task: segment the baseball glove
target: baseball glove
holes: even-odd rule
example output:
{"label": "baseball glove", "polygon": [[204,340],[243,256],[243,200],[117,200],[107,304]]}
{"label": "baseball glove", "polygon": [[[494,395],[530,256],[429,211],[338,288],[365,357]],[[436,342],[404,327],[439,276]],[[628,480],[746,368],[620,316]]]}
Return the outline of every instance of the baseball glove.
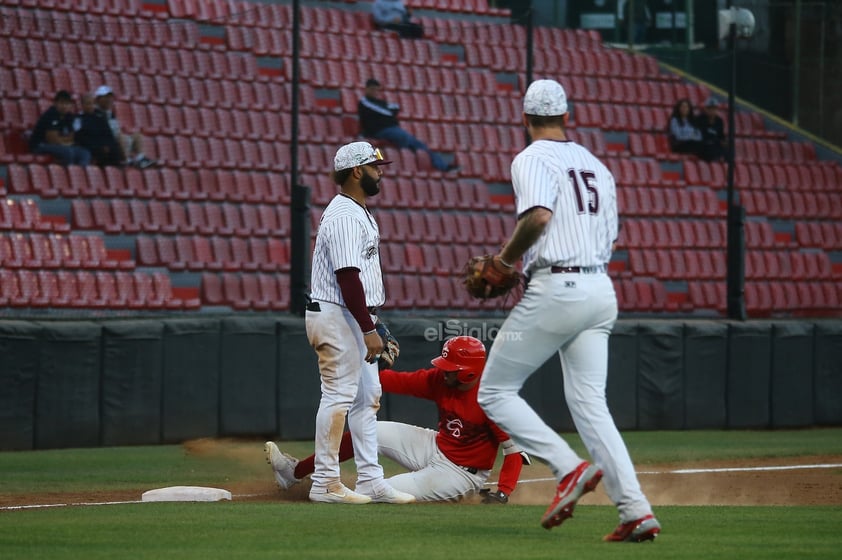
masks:
{"label": "baseball glove", "polygon": [[520,283],[520,273],[512,267],[504,265],[498,256],[485,255],[472,257],[465,266],[463,273],[463,282],[469,294],[477,299],[488,299],[498,297],[506,294]]}
{"label": "baseball glove", "polygon": [[490,489],[483,489],[479,492],[482,497],[482,504],[506,504],[508,501],[508,496],[503,492],[499,490],[495,492],[490,491]]}
{"label": "baseball glove", "polygon": [[398,341],[392,334],[386,325],[378,320],[375,326],[378,333],[384,341],[384,349],[378,359],[378,365],[379,369],[391,369],[400,354],[400,349]]}

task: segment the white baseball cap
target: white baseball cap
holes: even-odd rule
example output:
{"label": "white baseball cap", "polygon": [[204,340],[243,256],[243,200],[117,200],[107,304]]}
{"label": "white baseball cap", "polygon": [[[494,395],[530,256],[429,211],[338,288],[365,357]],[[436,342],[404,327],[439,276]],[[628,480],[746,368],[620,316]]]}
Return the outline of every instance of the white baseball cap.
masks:
{"label": "white baseball cap", "polygon": [[106,85],[100,85],[95,91],[95,97],[99,97],[108,95],[113,94],[113,92],[112,88]]}
{"label": "white baseball cap", "polygon": [[374,165],[383,165],[392,163],[393,162],[384,160],[382,153],[379,148],[373,147],[370,143],[363,141],[358,141],[347,144],[339,148],[336,153],[334,160],[334,167],[335,171],[339,171],[363,165],[373,164]]}
{"label": "white baseball cap", "polygon": [[557,81],[548,79],[535,80],[528,88],[524,97],[524,113],[529,115],[544,116],[559,116],[568,112],[566,94],[562,86]]}

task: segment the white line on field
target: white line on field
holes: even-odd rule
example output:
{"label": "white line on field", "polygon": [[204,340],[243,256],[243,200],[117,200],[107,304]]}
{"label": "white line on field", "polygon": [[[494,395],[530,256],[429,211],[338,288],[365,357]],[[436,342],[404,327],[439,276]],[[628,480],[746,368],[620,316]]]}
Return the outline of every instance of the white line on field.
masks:
{"label": "white line on field", "polygon": [[[817,469],[842,468],[842,463],[833,463],[831,464],[794,465],[787,465],[760,467],[740,467],[696,469],[680,469],[661,471],[638,471],[638,475],[689,474],[720,473],[729,472],[748,472]],[[20,510],[77,506],[95,506],[146,503],[141,500],[130,500],[128,501],[86,502],[20,505],[12,506],[0,506],[0,511]],[[555,481],[555,478],[520,479],[519,484],[540,482]],[[234,496],[234,498],[244,498],[261,496],[266,494],[243,494]],[[497,482],[487,482],[487,487]]]}
{"label": "white line on field", "polygon": [[[842,468],[842,463],[833,463],[831,464],[793,465],[770,466],[764,467],[744,467],[693,469],[680,469],[661,471],[637,471],[638,475],[688,474],[720,473],[731,472],[749,472],[814,469]],[[551,481],[555,481],[555,478],[538,478],[534,479],[520,479],[517,484],[541,482]],[[485,485],[491,485],[496,484],[496,482],[490,482]]]}

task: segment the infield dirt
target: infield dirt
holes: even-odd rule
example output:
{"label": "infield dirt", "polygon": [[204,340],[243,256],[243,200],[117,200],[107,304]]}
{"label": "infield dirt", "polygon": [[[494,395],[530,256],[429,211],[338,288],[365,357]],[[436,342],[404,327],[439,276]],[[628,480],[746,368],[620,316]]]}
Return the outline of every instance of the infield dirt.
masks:
{"label": "infield dirt", "polygon": [[[842,467],[820,469],[817,465],[842,465],[842,456],[832,455],[701,462],[677,464],[653,464],[637,465],[640,483],[653,506],[666,505],[842,505]],[[287,502],[308,501],[309,478],[287,491],[279,490],[274,483],[270,467],[265,462],[261,443],[248,444],[224,439],[201,439],[184,443],[185,452],[196,457],[223,458],[243,467],[243,473],[232,473],[231,480],[219,482],[216,486],[230,490],[235,501],[270,501]],[[68,493],[52,492],[0,496],[0,506],[15,506],[45,504],[70,504],[139,501],[142,493],[150,487],[116,491],[97,491]],[[509,501],[514,504],[544,505],[550,500],[555,486],[548,468],[537,461],[523,469],[520,483]],[[611,505],[602,483],[596,491],[583,497],[580,503],[590,505]],[[765,468],[800,465],[815,467],[794,469],[761,470]],[[721,468],[746,468],[751,470],[732,472],[709,472]],[[264,475],[253,476],[256,464],[264,466]],[[708,471],[696,473],[674,473],[682,468]],[[462,503],[478,503],[478,497],[465,498]],[[353,474],[349,472],[346,484],[353,488]],[[489,480],[497,480],[495,471]]]}

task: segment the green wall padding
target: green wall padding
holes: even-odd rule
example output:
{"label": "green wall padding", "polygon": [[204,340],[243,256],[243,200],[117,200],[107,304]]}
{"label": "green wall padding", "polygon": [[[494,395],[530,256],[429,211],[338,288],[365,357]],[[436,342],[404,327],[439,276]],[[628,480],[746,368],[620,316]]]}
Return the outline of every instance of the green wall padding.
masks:
{"label": "green wall padding", "polygon": [[770,423],[770,394],[772,325],[768,323],[731,323],[729,333],[728,377],[727,394],[728,426],[732,428],[759,428],[768,427]]}
{"label": "green wall padding", "polygon": [[314,436],[315,416],[321,394],[317,355],[308,342],[303,321],[283,318],[279,320],[278,348],[280,368],[277,386],[278,417],[277,421],[278,439],[299,440],[311,440]]}
{"label": "green wall padding", "polygon": [[34,447],[34,427],[36,394],[42,326],[34,323],[22,321],[0,321],[0,450],[28,450]]}
{"label": "green wall padding", "polygon": [[103,327],[102,400],[102,445],[127,445],[156,444],[161,442],[161,423],[163,368],[163,322],[151,320],[124,320],[105,323]]}
{"label": "green wall padding", "polygon": [[220,434],[224,436],[271,434],[275,433],[277,413],[275,403],[278,364],[276,348],[277,340],[276,320],[271,317],[238,317],[223,320],[221,324],[220,401]]}
{"label": "green wall padding", "polygon": [[663,322],[643,323],[639,325],[638,390],[638,428],[643,430],[662,429],[682,429],[684,424],[683,328],[682,322]]}
{"label": "green wall padding", "polygon": [[193,438],[218,436],[219,430],[220,326],[219,319],[174,319],[164,321],[164,355],[162,421],[162,441],[167,442],[178,442]]}
{"label": "green wall padding", "polygon": [[637,373],[639,365],[639,351],[638,322],[616,322],[609,339],[609,355],[607,389],[607,399],[609,408],[615,423],[619,429],[638,429],[638,382]]}
{"label": "green wall padding", "polygon": [[728,323],[712,321],[695,321],[685,323],[684,340],[684,356],[685,418],[684,429],[723,429],[727,427],[727,411],[726,406],[728,331]]}
{"label": "green wall padding", "polygon": [[815,328],[814,364],[815,372],[814,376],[815,384],[814,391],[815,405],[815,423],[821,425],[842,425],[842,321],[816,323]]}
{"label": "green wall padding", "polygon": [[774,324],[772,334],[771,386],[771,426],[778,428],[810,426],[813,421],[813,324],[798,322],[780,322]]}
{"label": "green wall padding", "polygon": [[35,448],[78,447],[95,446],[100,444],[100,417],[101,325],[93,322],[43,322],[37,389],[35,420]]}
{"label": "green wall padding", "polygon": [[575,427],[565,400],[564,379],[559,356],[556,351],[526,382],[520,394],[544,421],[547,425],[557,431],[575,431]]}

